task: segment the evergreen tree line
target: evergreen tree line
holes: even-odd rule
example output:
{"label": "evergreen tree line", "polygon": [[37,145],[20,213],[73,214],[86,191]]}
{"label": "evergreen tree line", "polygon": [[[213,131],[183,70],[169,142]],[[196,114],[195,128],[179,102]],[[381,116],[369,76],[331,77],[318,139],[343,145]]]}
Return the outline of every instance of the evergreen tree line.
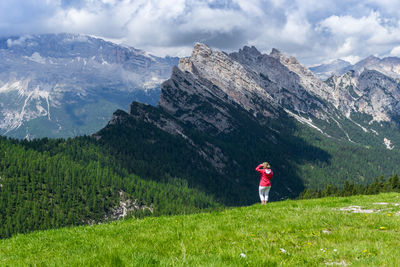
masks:
{"label": "evergreen tree line", "polygon": [[330,184],[326,185],[324,188],[315,190],[311,189],[306,189],[300,194],[299,199],[306,199],[328,197],[334,196],[337,197],[342,197],[356,195],[370,195],[382,193],[387,192],[400,192],[400,180],[397,174],[396,174],[386,179],[382,176],[375,178],[372,183],[364,184],[357,184],[346,181],[342,187],[340,187]]}

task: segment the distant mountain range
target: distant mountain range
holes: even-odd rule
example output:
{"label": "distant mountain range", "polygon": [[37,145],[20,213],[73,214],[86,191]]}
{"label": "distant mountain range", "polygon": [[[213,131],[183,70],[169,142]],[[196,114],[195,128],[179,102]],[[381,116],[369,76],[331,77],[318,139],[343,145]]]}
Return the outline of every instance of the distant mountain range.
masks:
{"label": "distant mountain range", "polygon": [[326,79],[333,75],[333,74],[337,74],[343,69],[347,67],[351,66],[351,63],[347,61],[339,59],[338,59],[328,63],[319,65],[312,67],[308,68],[319,78],[322,79]]}
{"label": "distant mountain range", "polygon": [[[170,77],[173,66],[178,64],[179,58],[159,58],[137,49],[108,42],[101,39],[83,35],[65,34],[46,34],[39,35],[12,37],[0,39],[0,120],[0,134],[19,138],[56,137],[70,137],[92,133],[104,127],[115,109],[123,109],[133,101],[156,105],[160,97],[160,84]],[[258,77],[254,74],[250,77],[252,86],[261,86],[258,90],[263,97],[275,99],[268,111],[264,110],[243,98],[241,104],[254,113],[258,112],[274,114],[278,105],[302,118],[311,115],[319,119],[325,120],[339,110],[346,117],[350,119],[352,112],[360,112],[373,117],[373,121],[398,121],[397,88],[397,81],[400,77],[400,58],[390,57],[381,59],[371,56],[353,65],[343,60],[338,60],[308,69],[300,64],[295,58],[286,56],[275,49],[267,56],[260,53],[253,47],[245,47],[240,53],[231,53],[230,57],[241,64],[244,69],[252,68],[252,72],[266,73]],[[235,87],[248,86],[233,80],[225,81]],[[217,77],[218,73],[209,70],[209,75]],[[368,91],[371,86],[376,89]],[[263,86],[269,89],[264,91]],[[379,85],[383,88],[380,92]]]}
{"label": "distant mountain range", "polygon": [[375,70],[392,78],[396,79],[400,79],[400,58],[395,57],[391,57],[379,58],[374,56],[370,56],[353,65],[346,61],[338,59],[326,64],[310,67],[310,69],[315,75],[321,79],[325,80],[333,75],[342,75],[351,70],[354,70],[357,74],[361,74],[365,70]]}
{"label": "distant mountain range", "polygon": [[115,44],[101,39],[83,35],[67,34],[47,34],[4,38],[0,39],[0,134],[19,138],[52,137],[70,137],[78,135],[89,134],[102,128],[107,122],[115,109],[126,107],[131,101],[135,100],[151,104],[156,104],[159,98],[161,82],[169,77],[172,67],[178,63],[178,58],[160,58],[134,48]]}

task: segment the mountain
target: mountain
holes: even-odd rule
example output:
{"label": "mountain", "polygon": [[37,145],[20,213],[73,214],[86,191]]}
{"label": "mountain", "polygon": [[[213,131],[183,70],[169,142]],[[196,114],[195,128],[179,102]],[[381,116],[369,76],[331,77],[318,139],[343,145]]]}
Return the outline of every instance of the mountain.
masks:
{"label": "mountain", "polygon": [[[107,146],[122,158],[134,158],[144,164],[143,170],[139,171],[139,175],[152,174],[153,165],[170,170],[171,174],[188,180],[190,185],[202,188],[226,204],[237,205],[257,201],[257,195],[253,194],[255,176],[251,171],[261,161],[271,157],[272,164],[280,169],[281,179],[277,179],[277,189],[271,192],[272,200],[294,196],[304,189],[303,183],[296,173],[295,167],[287,162],[291,160],[298,161],[305,157],[310,160],[326,160],[327,155],[297,138],[290,136],[297,126],[280,105],[292,110],[311,111],[317,115],[327,115],[324,104],[310,96],[309,100],[302,100],[296,95],[298,90],[301,94],[309,95],[297,82],[296,77],[273,56],[256,55],[258,51],[246,47],[237,54],[230,55],[214,50],[203,44],[196,44],[191,57],[181,59],[179,65],[173,69],[171,78],[162,84],[162,92],[158,106],[154,107],[132,102],[129,113],[117,111],[107,126],[94,135],[101,144]],[[255,60],[255,65],[276,66],[281,68],[282,74],[277,69],[275,77],[270,72],[276,68],[263,67],[264,73],[234,59],[237,58]],[[298,148],[303,148],[308,152],[300,155]],[[278,79],[279,75],[287,75],[288,79]],[[287,101],[291,97],[297,101]],[[256,53],[252,59],[252,52]],[[284,89],[283,84],[289,89]]]}
{"label": "mountain", "polygon": [[[103,146],[108,146],[112,153],[122,158],[131,158],[140,163],[141,168],[134,168],[141,176],[158,177],[153,165],[167,173],[186,179],[191,186],[201,188],[226,204],[240,205],[257,201],[257,196],[254,192],[255,176],[251,171],[259,162],[268,160],[276,171],[271,196],[273,200],[296,196],[306,187],[318,188],[328,183],[343,184],[347,179],[357,183],[370,181],[381,174],[390,175],[400,170],[396,162],[400,157],[400,138],[398,127],[391,121],[367,121],[369,114],[360,109],[347,110],[339,107],[350,102],[351,94],[347,102],[340,96],[341,92],[331,84],[322,82],[293,57],[288,57],[275,49],[269,55],[260,53],[255,47],[245,47],[237,52],[229,54],[215,50],[203,44],[196,44],[190,57],[180,59],[179,65],[173,69],[170,79],[163,83],[160,101],[157,108],[133,102],[128,113],[120,110],[115,112],[112,119],[106,127],[94,135]],[[364,97],[373,104],[380,93],[371,92]],[[396,88],[384,89],[387,94]],[[363,87],[364,92],[370,90]]]}
{"label": "mountain", "polygon": [[[400,109],[399,111],[400,89],[399,80],[385,74],[376,70],[370,70],[360,66],[378,66],[383,66],[383,62],[390,62],[389,58],[381,59],[374,57],[370,57],[352,66],[345,67],[349,69],[356,66],[355,70],[351,70],[341,75],[334,75],[322,82],[313,75],[310,71],[293,59],[289,61],[288,57],[282,56],[282,63],[286,65],[289,69],[303,80],[302,84],[306,90],[315,94],[317,98],[329,105],[333,106],[334,112],[329,115],[325,122],[318,122],[314,119],[313,124],[320,129],[324,128],[331,129],[331,133],[325,132],[332,137],[339,137],[338,133],[342,133],[348,141],[366,145],[367,146],[384,146],[388,149],[398,148],[400,144],[399,125]],[[307,121],[309,114],[299,114],[298,121]],[[332,136],[332,131],[337,132]],[[391,60],[392,63],[397,60]]]}
{"label": "mountain", "polygon": [[391,57],[379,58],[372,55],[364,59],[351,66],[346,67],[340,70],[338,74],[343,74],[350,70],[354,70],[357,74],[361,74],[365,70],[375,70],[381,73],[394,79],[400,79],[400,58],[395,57]]}
{"label": "mountain", "polygon": [[313,72],[316,76],[322,80],[324,80],[328,78],[334,74],[338,74],[338,71],[351,65],[351,63],[347,61],[339,59],[337,59],[325,64],[318,65],[313,67],[310,67],[309,70]]}
{"label": "mountain", "polygon": [[400,84],[395,80],[375,70],[365,70],[358,76],[355,71],[350,71],[340,76],[331,76],[326,82],[332,89],[338,100],[334,105],[343,112],[348,117],[350,117],[352,113],[360,113],[371,117],[370,123],[375,122],[394,122],[400,125],[400,105],[399,101],[400,97]]}
{"label": "mountain", "polygon": [[400,79],[400,58],[396,57],[390,57],[380,58],[372,55],[354,64],[338,59],[328,64],[324,64],[308,68],[321,80],[325,80],[333,75],[339,76],[344,74],[351,70],[355,71],[356,75],[360,75],[364,70],[374,70],[394,79]]}
{"label": "mountain", "polygon": [[83,35],[67,34],[47,34],[27,36],[0,38],[0,134],[14,137],[30,139],[40,137],[70,137],[78,135],[89,134],[102,128],[107,122],[111,113],[119,108],[125,108],[131,101],[136,100],[152,104],[156,104],[159,98],[161,82],[168,78],[171,73],[171,68],[178,63],[178,59],[169,57],[161,58],[153,56],[141,50],[108,42],[98,38]]}

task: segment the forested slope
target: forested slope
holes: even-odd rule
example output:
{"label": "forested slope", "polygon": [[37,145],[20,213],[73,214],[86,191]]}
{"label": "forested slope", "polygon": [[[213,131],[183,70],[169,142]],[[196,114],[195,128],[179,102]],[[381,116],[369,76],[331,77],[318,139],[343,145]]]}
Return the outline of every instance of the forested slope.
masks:
{"label": "forested slope", "polygon": [[121,167],[120,163],[95,144],[95,139],[88,137],[64,140],[60,139],[54,140],[42,139],[29,142],[6,139],[1,137],[0,145],[0,237],[8,237],[17,232],[27,232],[32,230],[102,222],[111,219],[113,212],[120,204],[122,191],[124,199],[130,199],[134,204],[130,213],[136,217],[151,215],[191,213],[204,209],[213,209],[221,206],[216,201],[198,190],[188,188],[187,181],[171,177],[167,180],[157,182],[143,179]]}

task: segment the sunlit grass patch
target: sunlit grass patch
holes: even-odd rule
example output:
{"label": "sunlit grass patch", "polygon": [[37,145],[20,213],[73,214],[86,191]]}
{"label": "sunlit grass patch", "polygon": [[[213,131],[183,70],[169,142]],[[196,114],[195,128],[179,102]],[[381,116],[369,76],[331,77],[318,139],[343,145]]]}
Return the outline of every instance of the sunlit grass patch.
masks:
{"label": "sunlit grass patch", "polygon": [[[345,198],[332,198],[275,202],[264,206],[257,204],[250,206],[209,213],[202,213],[190,215],[126,220],[107,224],[82,227],[66,228],[16,236],[0,242],[0,266],[12,265],[97,266],[277,266],[299,266],[352,265],[395,266],[400,264],[400,216],[396,215],[399,211],[400,194],[391,193],[372,196],[356,196]],[[339,209],[355,205],[363,209],[373,209],[373,213],[356,213]]]}

